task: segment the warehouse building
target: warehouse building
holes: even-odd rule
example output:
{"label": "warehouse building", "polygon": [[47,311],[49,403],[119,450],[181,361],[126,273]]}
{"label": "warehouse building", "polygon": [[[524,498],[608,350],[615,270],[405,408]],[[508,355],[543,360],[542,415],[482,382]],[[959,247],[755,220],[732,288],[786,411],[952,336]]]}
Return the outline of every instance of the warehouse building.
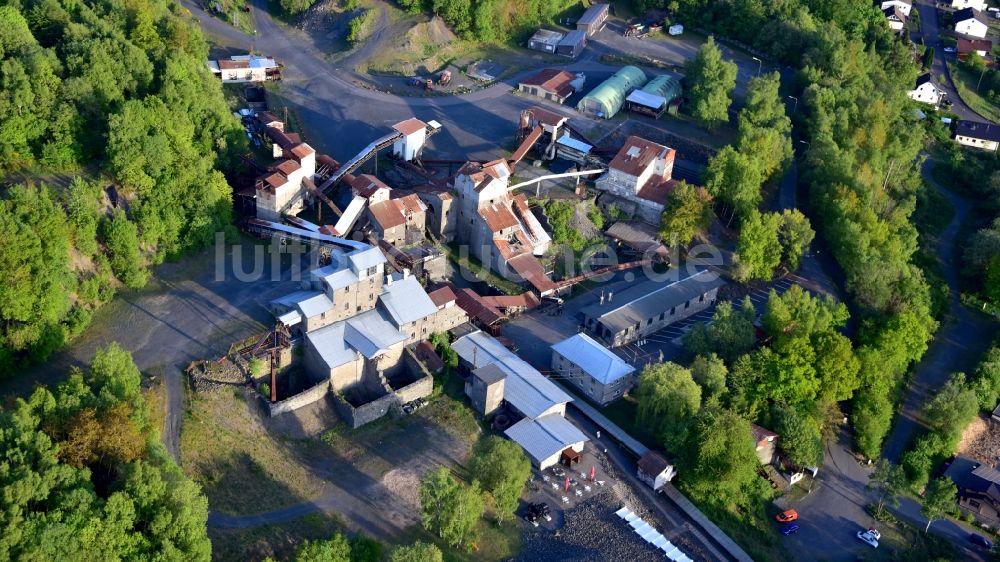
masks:
{"label": "warehouse building", "polygon": [[552,371],[575,386],[594,402],[600,405],[605,406],[619,399],[635,385],[635,369],[601,344],[586,334],[579,333],[552,346]]}
{"label": "warehouse building", "polygon": [[564,38],[564,34],[555,31],[543,29],[539,29],[528,41],[528,49],[554,54],[558,45]]}
{"label": "warehouse building", "polygon": [[[634,285],[619,294],[608,295],[607,299],[584,308],[581,312],[584,317],[584,326],[591,333],[611,347],[617,347],[630,343],[654,333],[673,323],[688,317],[713,305],[716,301],[718,289],[726,283],[717,273],[705,270],[671,282],[648,281]],[[681,273],[675,269],[671,278],[675,278]]]}
{"label": "warehouse building", "polygon": [[645,73],[640,69],[634,66],[625,66],[582,98],[577,105],[578,110],[588,115],[607,119],[612,117],[622,108],[629,93],[645,84],[647,79]]}
{"label": "warehouse building", "polygon": [[560,55],[575,58],[583,51],[587,44],[587,33],[581,30],[573,30],[566,34],[564,38],[557,44],[556,53]]}
{"label": "warehouse building", "polygon": [[577,29],[585,32],[588,37],[592,36],[601,30],[605,24],[609,13],[609,4],[604,3],[595,4],[586,10],[576,24]]}

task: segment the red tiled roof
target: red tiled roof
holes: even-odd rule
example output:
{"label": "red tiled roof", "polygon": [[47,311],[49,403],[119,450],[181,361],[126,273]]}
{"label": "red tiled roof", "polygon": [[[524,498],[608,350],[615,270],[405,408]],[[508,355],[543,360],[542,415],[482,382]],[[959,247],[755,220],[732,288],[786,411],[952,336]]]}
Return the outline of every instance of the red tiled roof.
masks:
{"label": "red tiled roof", "polygon": [[479,214],[482,216],[491,232],[495,233],[519,225],[516,218],[507,206],[501,203],[495,203],[479,209]]}
{"label": "red tiled roof", "polygon": [[751,424],[751,431],[755,444],[766,439],[777,438],[778,434],[772,431],[762,427],[756,424]]}
{"label": "red tiled roof", "polygon": [[290,136],[277,127],[270,126],[266,128],[266,133],[274,143],[279,145],[283,149],[287,149],[295,144],[292,140]]}
{"label": "red tiled roof", "polygon": [[484,303],[495,307],[501,309],[517,308],[530,309],[537,307],[540,303],[539,299],[532,291],[527,291],[519,295],[509,295],[487,296],[481,297]]}
{"label": "red tiled roof", "polygon": [[372,196],[380,189],[385,189],[390,190],[391,188],[375,176],[368,174],[363,174],[359,176],[354,176],[347,173],[345,180],[354,192],[358,195],[362,197],[368,198]]}
{"label": "red tiled roof", "polygon": [[505,317],[500,311],[493,307],[484,303],[481,296],[471,289],[467,288],[462,288],[456,295],[456,302],[459,307],[466,311],[469,316],[475,318],[485,325],[489,326],[497,322],[502,321]]}
{"label": "red tiled roof", "polygon": [[674,150],[654,142],[632,135],[627,138],[625,143],[611,162],[609,167],[632,176],[638,176],[657,158],[661,157],[669,159],[674,158],[670,154],[675,152]]}
{"label": "red tiled roof", "polygon": [[314,149],[307,144],[303,143],[300,143],[291,148],[291,154],[297,158],[301,159],[311,154],[315,153]]}
{"label": "red tiled roof", "polygon": [[459,170],[459,174],[468,175],[477,186],[476,191],[482,190],[489,182],[488,178],[495,179],[499,179],[510,176],[511,170],[508,163],[505,159],[498,159],[486,163],[470,162],[465,163]]}
{"label": "red tiled roof", "polygon": [[644,186],[641,187],[637,194],[638,197],[661,205],[665,204],[666,197],[673,189],[677,183],[674,179],[664,180],[660,177],[654,176],[649,179]]}
{"label": "red tiled roof", "polygon": [[957,44],[957,53],[962,54],[966,54],[975,51],[984,51],[989,52],[992,48],[992,42],[985,39],[971,39],[959,38]]}
{"label": "red tiled roof", "polygon": [[449,286],[443,286],[433,291],[428,293],[428,295],[434,304],[440,308],[449,302],[453,302],[457,300],[457,298],[454,292]]}
{"label": "red tiled roof", "polygon": [[573,93],[573,89],[570,83],[576,78],[574,74],[563,70],[551,69],[544,69],[539,72],[519,82],[530,86],[536,86],[549,92],[554,93],[560,97],[567,97]]}
{"label": "red tiled roof", "polygon": [[286,176],[302,168],[298,163],[292,160],[286,160],[282,160],[273,167],[280,172]]}
{"label": "red tiled roof", "polygon": [[545,273],[541,263],[535,256],[529,253],[523,253],[509,260],[508,263],[520,277],[530,284],[542,295],[544,295],[556,289],[556,286]]}
{"label": "red tiled roof", "polygon": [[394,129],[406,136],[413,134],[421,130],[426,130],[427,124],[420,120],[415,118],[411,118],[393,125]]}
{"label": "red tiled roof", "polygon": [[425,340],[418,343],[415,349],[415,353],[417,357],[425,366],[428,370],[434,373],[443,369],[445,365],[443,361],[429,342]]}
{"label": "red tiled roof", "polygon": [[287,178],[281,174],[276,172],[271,174],[265,178],[265,182],[269,184],[274,188],[281,187],[287,183]]}
{"label": "red tiled roof", "polygon": [[272,113],[264,111],[257,113],[257,118],[258,122],[266,126],[276,126],[276,128],[283,129],[284,123],[276,116]]}
{"label": "red tiled roof", "polygon": [[402,225],[406,223],[407,214],[423,212],[425,209],[422,203],[414,193],[401,198],[386,200],[369,206],[369,211],[374,219],[381,227],[384,230]]}
{"label": "red tiled roof", "polygon": [[319,154],[316,159],[320,165],[324,165],[329,167],[333,170],[339,169],[340,163],[328,155],[324,154]]}
{"label": "red tiled roof", "polygon": [[533,119],[539,123],[555,127],[567,119],[567,118],[543,108],[535,106],[529,110]]}

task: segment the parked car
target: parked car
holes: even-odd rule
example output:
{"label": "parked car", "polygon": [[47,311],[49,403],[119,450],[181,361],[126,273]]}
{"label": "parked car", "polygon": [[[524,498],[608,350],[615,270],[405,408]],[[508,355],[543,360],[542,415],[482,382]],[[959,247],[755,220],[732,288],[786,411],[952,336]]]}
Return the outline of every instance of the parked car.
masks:
{"label": "parked car", "polygon": [[983,547],[987,549],[993,549],[993,543],[987,538],[979,534],[975,533],[971,533],[968,538],[969,541],[975,545]]}
{"label": "parked car", "polygon": [[783,523],[789,523],[798,520],[798,515],[797,511],[793,509],[789,509],[775,516],[776,521]]}
{"label": "parked car", "polygon": [[784,536],[788,536],[795,533],[799,530],[799,526],[795,523],[791,523],[783,527],[781,531]]}
{"label": "parked car", "polygon": [[858,531],[856,535],[858,539],[874,548],[877,548],[879,543],[878,541],[878,537],[870,531]]}
{"label": "parked car", "polygon": [[954,53],[956,52],[956,48],[954,47],[944,47],[944,49],[943,49],[945,53]]}

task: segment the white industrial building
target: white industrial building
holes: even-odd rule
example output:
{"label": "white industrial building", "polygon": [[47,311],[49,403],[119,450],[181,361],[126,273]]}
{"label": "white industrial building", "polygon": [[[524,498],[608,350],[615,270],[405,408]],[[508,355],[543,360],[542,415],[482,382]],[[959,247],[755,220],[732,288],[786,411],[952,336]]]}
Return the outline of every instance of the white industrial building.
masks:
{"label": "white industrial building", "polygon": [[280,67],[273,58],[254,55],[237,55],[226,59],[210,60],[207,64],[208,68],[225,83],[263,82],[263,81],[280,79]]}
{"label": "white industrial building", "polygon": [[589,336],[583,333],[578,333],[552,346],[552,371],[561,379],[570,382],[597,404],[604,406],[619,399],[634,386],[636,369]]}

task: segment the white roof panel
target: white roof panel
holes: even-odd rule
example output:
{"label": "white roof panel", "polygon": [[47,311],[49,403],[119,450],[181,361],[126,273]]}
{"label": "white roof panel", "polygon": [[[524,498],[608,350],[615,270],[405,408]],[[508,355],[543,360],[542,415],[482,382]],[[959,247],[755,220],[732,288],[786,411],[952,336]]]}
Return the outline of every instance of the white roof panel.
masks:
{"label": "white roof panel", "polygon": [[301,291],[297,291],[278,298],[271,301],[272,304],[278,305],[289,308],[294,308],[297,304],[299,302],[323,293],[318,291],[305,290]]}
{"label": "white roof panel", "polygon": [[302,316],[308,319],[319,315],[332,309],[333,303],[323,292],[316,295],[300,301],[296,305]]}
{"label": "white roof panel", "polygon": [[655,109],[658,109],[667,103],[666,98],[636,89],[626,99],[626,101],[634,103]]}
{"label": "white roof panel", "polygon": [[293,326],[301,322],[302,318],[301,314],[297,311],[293,310],[278,317],[279,322],[286,326]]}
{"label": "white roof panel", "polygon": [[345,321],[347,325],[344,334],[345,341],[368,358],[376,357],[384,353],[397,344],[406,340],[407,336],[398,330],[379,310],[375,309],[363,313]]}
{"label": "white roof panel", "polygon": [[345,364],[353,362],[357,359],[356,351],[348,345],[344,338],[345,322],[337,322],[306,334],[306,338],[319,354],[327,369],[332,369]]}
{"label": "white roof panel", "polygon": [[551,413],[536,420],[525,418],[504,431],[506,436],[520,445],[537,463],[549,458],[574,445],[588,440],[586,436],[570,422],[560,415]]}
{"label": "white roof panel", "polygon": [[589,153],[593,148],[593,146],[578,140],[571,137],[569,133],[564,133],[564,135],[558,139],[557,144],[558,144],[577,150],[584,153]]}
{"label": "white roof panel", "polygon": [[585,334],[579,333],[552,346],[552,349],[576,365],[593,378],[606,385],[613,382],[634,372],[635,368],[630,365],[605,347]]}
{"label": "white roof panel", "polygon": [[399,327],[403,325],[429,316],[437,312],[437,308],[417,279],[411,275],[403,279],[392,281],[392,283],[384,288],[385,292],[378,298]]}
{"label": "white roof panel", "polygon": [[382,252],[377,248],[371,247],[367,249],[354,251],[345,256],[349,259],[355,271],[362,272],[366,269],[386,263],[386,259]]}

